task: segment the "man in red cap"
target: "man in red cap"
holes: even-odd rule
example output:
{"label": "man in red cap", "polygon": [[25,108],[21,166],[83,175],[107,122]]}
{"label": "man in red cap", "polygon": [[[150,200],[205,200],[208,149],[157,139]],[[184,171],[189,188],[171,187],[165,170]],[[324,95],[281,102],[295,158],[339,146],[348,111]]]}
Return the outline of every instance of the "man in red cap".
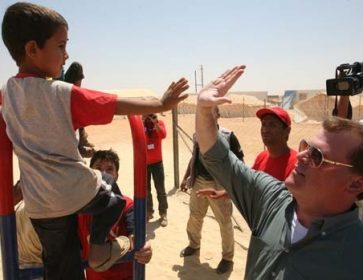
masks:
{"label": "man in red cap", "polygon": [[[297,152],[289,147],[287,143],[291,129],[291,120],[287,112],[279,106],[272,106],[274,107],[260,109],[256,112],[256,116],[261,120],[261,137],[263,142],[267,149],[259,153],[254,162],[252,169],[265,172],[281,181],[285,181],[285,180],[294,168],[297,160]],[[225,190],[214,190],[210,188],[197,191],[197,194],[201,196],[205,196],[217,199],[223,197],[229,197]]]}
{"label": "man in red cap", "polygon": [[256,112],[256,116],[261,120],[261,137],[263,142],[267,149],[261,152],[256,158],[252,167],[253,169],[263,171],[273,176],[283,182],[293,169],[297,159],[297,152],[289,147],[287,143],[291,129],[291,120],[287,112],[279,106],[272,106],[274,107],[260,109]]}

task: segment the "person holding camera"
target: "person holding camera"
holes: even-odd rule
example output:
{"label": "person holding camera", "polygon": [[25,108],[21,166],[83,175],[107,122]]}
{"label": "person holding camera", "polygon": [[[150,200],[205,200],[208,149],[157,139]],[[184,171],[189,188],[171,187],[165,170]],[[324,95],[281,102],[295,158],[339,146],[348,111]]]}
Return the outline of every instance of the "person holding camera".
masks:
{"label": "person holding camera", "polygon": [[168,225],[167,216],[167,207],[168,209],[167,197],[165,189],[165,178],[162,154],[162,141],[166,136],[166,129],[163,121],[158,119],[157,114],[142,115],[146,139],[147,149],[147,188],[148,192],[147,197],[147,219],[148,221],[153,218],[154,209],[153,206],[153,200],[151,192],[151,176],[153,179],[155,188],[157,193],[157,197],[159,205],[158,207],[160,218],[160,225],[164,227]]}
{"label": "person holding camera", "polygon": [[[326,82],[326,91],[328,96],[335,96],[335,106],[333,110],[332,115],[342,118],[351,119],[353,118],[353,111],[352,106],[350,100],[350,96],[360,94],[363,90],[363,62],[355,62],[351,64],[347,63],[339,65],[336,69],[336,75],[335,79],[328,79]],[[361,220],[363,221],[363,199],[355,201],[359,208],[359,215]],[[361,125],[363,125],[363,119],[361,119],[357,122]]]}
{"label": "person holding camera", "polygon": [[[349,96],[356,95],[362,93],[363,89],[363,62],[355,62],[351,64],[346,63],[339,65],[336,69],[335,73],[335,78],[326,80],[326,92],[328,96],[335,96],[335,106],[332,112],[333,116],[339,116],[337,117],[352,119],[352,108]],[[339,95],[339,101],[337,100]]]}

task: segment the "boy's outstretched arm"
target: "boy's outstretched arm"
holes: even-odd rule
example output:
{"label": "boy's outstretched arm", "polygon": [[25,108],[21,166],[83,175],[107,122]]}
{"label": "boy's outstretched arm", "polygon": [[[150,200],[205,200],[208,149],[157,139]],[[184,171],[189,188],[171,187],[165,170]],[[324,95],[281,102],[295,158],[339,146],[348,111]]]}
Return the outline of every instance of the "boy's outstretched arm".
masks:
{"label": "boy's outstretched arm", "polygon": [[216,121],[213,116],[211,108],[224,103],[231,103],[231,100],[224,96],[237,80],[244,72],[245,66],[243,65],[234,67],[232,70],[228,70],[215,80],[210,83],[201,90],[198,95],[196,118],[196,136],[200,151],[203,154],[209,150],[213,146],[217,139],[218,130]]}
{"label": "boy's outstretched arm", "polygon": [[168,111],[174,107],[181,101],[189,96],[186,94],[182,94],[185,90],[189,88],[188,82],[185,78],[181,78],[176,82],[172,82],[166,91],[160,99],[156,98],[121,98],[117,98],[116,110],[115,114],[118,115],[143,114],[158,113],[164,111]]}

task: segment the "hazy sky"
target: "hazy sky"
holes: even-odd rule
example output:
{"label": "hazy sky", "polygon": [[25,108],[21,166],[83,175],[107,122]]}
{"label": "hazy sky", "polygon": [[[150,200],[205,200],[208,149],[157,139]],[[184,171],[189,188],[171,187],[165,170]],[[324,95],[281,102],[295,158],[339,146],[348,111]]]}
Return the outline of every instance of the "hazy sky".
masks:
{"label": "hazy sky", "polygon": [[[161,94],[171,81],[183,76],[189,80],[192,92],[194,92],[194,71],[204,65],[204,83],[212,79],[229,67],[239,64],[247,64],[246,73],[232,90],[244,91],[253,90],[265,90],[272,94],[280,94],[287,89],[318,89],[325,88],[325,79],[334,77],[335,69],[339,64],[363,60],[363,0],[357,0],[222,0],[91,0],[67,0],[57,1],[45,0],[32,2],[53,8],[65,17],[69,25],[69,35],[68,52],[70,56],[66,64],[66,69],[73,60],[83,63],[86,78],[83,83],[84,87],[99,89],[148,88]],[[0,84],[4,83],[6,79],[17,72],[15,65],[2,42],[0,46]],[[0,9],[1,21],[6,8],[17,1],[0,0]]]}

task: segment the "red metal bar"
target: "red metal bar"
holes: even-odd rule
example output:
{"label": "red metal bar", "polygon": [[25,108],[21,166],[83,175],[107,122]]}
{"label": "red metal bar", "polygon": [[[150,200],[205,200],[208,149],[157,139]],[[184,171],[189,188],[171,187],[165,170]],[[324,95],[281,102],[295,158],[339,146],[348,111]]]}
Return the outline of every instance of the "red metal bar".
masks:
{"label": "red metal bar", "polygon": [[134,192],[135,197],[141,199],[146,198],[147,194],[146,185],[146,142],[143,123],[140,116],[133,116],[128,116],[130,124],[132,135],[134,154],[134,188],[135,194]]}
{"label": "red metal bar", "polygon": [[6,126],[0,111],[0,229],[2,261],[2,272],[4,280],[15,280],[19,279],[19,270],[17,252],[16,229],[16,225],[13,202],[13,155],[12,157],[13,147],[6,133]]}
{"label": "red metal bar", "polygon": [[13,186],[13,158],[12,154],[13,150],[12,145],[6,133],[6,126],[1,113],[0,114],[0,203],[0,215],[8,215],[14,212],[13,199],[13,194],[12,190]]}
{"label": "red metal bar", "polygon": [[[132,134],[134,157],[134,206],[135,228],[135,249],[136,251],[143,247],[145,243],[146,227],[146,200],[147,196],[146,181],[146,141],[143,123],[140,116],[128,116]],[[134,279],[141,280],[145,279],[145,265],[135,262],[134,263]]]}

